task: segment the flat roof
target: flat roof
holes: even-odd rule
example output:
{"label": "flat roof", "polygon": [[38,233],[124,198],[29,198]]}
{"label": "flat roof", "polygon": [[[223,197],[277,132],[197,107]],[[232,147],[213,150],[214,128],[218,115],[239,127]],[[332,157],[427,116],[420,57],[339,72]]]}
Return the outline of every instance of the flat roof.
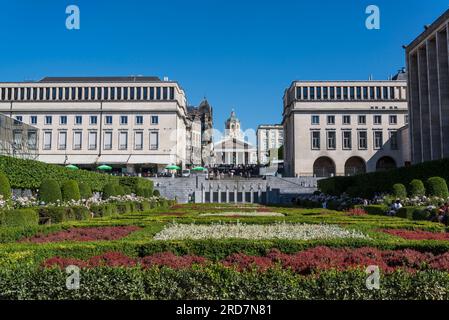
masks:
{"label": "flat roof", "polygon": [[444,22],[449,19],[449,9],[446,11],[439,17],[416,38],[407,46],[406,45],[406,49],[408,52],[418,45],[425,39],[441,27]]}
{"label": "flat roof", "polygon": [[98,83],[102,83],[107,82],[112,83],[116,82],[127,83],[152,82],[161,82],[160,78],[155,76],[117,76],[113,77],[46,77],[37,82],[42,83]]}

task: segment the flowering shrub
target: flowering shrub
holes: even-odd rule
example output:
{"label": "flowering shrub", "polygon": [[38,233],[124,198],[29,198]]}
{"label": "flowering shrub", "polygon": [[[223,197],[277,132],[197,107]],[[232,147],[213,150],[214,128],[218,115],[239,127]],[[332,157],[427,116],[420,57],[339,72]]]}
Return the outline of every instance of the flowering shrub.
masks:
{"label": "flowering shrub", "polygon": [[[412,273],[429,269],[449,272],[449,253],[434,255],[430,253],[423,253],[413,250],[382,250],[367,247],[354,249],[348,248],[315,247],[293,254],[284,254],[277,250],[272,250],[265,256],[252,256],[241,253],[232,254],[219,262],[226,267],[233,268],[241,272],[249,270],[256,270],[262,272],[277,268],[287,269],[297,274],[306,275],[316,274],[328,270],[345,271],[360,268],[364,269],[371,265],[377,265],[384,273],[390,273],[400,269]],[[141,258],[132,258],[118,252],[107,252],[101,255],[93,257],[86,261],[69,258],[54,257],[43,262],[42,266],[46,268],[55,267],[64,268],[70,265],[75,265],[81,268],[92,268],[100,266],[119,267],[130,267],[139,266],[143,268],[166,267],[173,269],[187,269],[195,265],[206,265],[212,262],[202,257],[191,255],[177,256],[170,252],[159,253]]]}
{"label": "flowering shrub", "polygon": [[347,209],[346,214],[349,216],[363,216],[368,214],[364,209],[360,208],[352,208],[348,210]]}
{"label": "flowering shrub", "polygon": [[207,239],[221,239],[232,238],[256,240],[267,239],[279,239],[302,240],[350,238],[370,239],[365,235],[359,231],[344,229],[335,225],[319,225],[293,224],[281,223],[265,225],[255,225],[236,223],[238,224],[211,224],[207,225],[183,224],[178,224],[174,223],[163,230],[154,237],[155,240],[183,240],[190,239],[194,240]]}
{"label": "flowering shrub", "polygon": [[413,230],[393,229],[385,229],[380,231],[391,235],[400,237],[409,240],[449,240],[449,233],[436,233],[427,231],[419,230]]}
{"label": "flowering shrub", "polygon": [[25,239],[20,242],[43,243],[70,241],[84,242],[89,241],[105,241],[118,240],[123,238],[136,231],[142,229],[135,226],[120,226],[118,227],[105,227],[83,228],[73,228],[66,230],[53,233],[47,235],[39,234],[30,238]]}

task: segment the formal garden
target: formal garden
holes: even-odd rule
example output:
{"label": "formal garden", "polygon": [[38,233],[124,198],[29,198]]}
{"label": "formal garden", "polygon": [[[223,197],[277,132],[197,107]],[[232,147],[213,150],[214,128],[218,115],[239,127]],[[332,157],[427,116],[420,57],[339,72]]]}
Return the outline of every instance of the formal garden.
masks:
{"label": "formal garden", "polygon": [[[444,224],[407,217],[389,217],[372,208],[383,204],[364,206],[359,199],[345,195],[329,195],[319,194],[299,200],[297,205],[274,207],[249,204],[178,204],[161,198],[154,192],[150,181],[138,178],[122,178],[90,172],[78,171],[16,159],[0,158],[0,191],[2,195],[0,219],[0,299],[280,299],[449,299],[449,235]],[[379,289],[368,288],[366,268],[375,265],[380,269]],[[69,265],[79,268],[79,288],[69,288],[66,283],[71,274],[66,272]],[[32,197],[11,195],[11,189],[32,189]],[[423,198],[434,199],[425,179]],[[331,204],[324,210],[321,205],[323,200]],[[387,201],[388,195],[375,201]],[[406,183],[407,198],[411,187]],[[21,169],[25,174],[16,174]]]}

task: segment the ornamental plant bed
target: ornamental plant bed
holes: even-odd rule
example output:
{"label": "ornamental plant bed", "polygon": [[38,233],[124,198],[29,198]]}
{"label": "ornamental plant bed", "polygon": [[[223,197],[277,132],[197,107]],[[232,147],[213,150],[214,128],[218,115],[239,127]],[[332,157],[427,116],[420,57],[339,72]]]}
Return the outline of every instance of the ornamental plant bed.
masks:
{"label": "ornamental plant bed", "polygon": [[[275,269],[289,270],[295,273],[307,276],[329,270],[344,271],[358,269],[364,269],[371,265],[377,265],[384,273],[390,273],[400,269],[413,274],[418,271],[435,270],[449,272],[449,252],[438,255],[430,253],[424,253],[413,250],[382,250],[367,247],[355,249],[349,248],[342,248],[338,249],[326,247],[316,247],[293,254],[285,254],[277,250],[272,250],[265,256],[252,256],[239,253],[231,255],[219,262],[220,265],[242,272],[252,270],[264,272]],[[205,266],[213,263],[203,257],[193,255],[177,256],[170,252],[159,253],[141,258],[132,258],[118,252],[107,252],[101,255],[93,257],[86,261],[70,258],[53,257],[43,262],[42,267],[47,268],[57,267],[63,269],[70,265],[75,265],[81,268],[110,267],[132,267],[139,266],[143,268],[166,267],[173,269],[188,269],[195,265]]]}
{"label": "ornamental plant bed", "polygon": [[230,212],[216,213],[212,213],[200,214],[201,217],[215,217],[213,216],[220,217],[237,217],[235,218],[244,217],[284,217],[285,215],[281,213],[271,212],[266,211],[268,212],[256,211],[258,212]]}
{"label": "ornamental plant bed", "polygon": [[70,229],[48,234],[47,235],[39,234],[32,237],[21,240],[20,242],[41,243],[45,243],[69,241],[83,242],[92,241],[104,241],[119,240],[142,228],[135,226],[118,226],[116,227],[102,227],[80,228],[70,228]]}
{"label": "ornamental plant bed", "polygon": [[437,240],[448,241],[449,239],[449,233],[445,233],[439,232],[438,233],[420,230],[416,230],[394,229],[383,229],[382,232],[405,239],[410,240]]}

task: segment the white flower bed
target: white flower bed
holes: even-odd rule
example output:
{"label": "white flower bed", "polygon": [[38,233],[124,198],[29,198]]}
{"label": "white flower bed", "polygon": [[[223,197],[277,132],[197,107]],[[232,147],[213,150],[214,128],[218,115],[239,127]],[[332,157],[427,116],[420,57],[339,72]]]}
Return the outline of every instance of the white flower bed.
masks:
{"label": "white flower bed", "polygon": [[273,212],[227,212],[223,213],[211,213],[201,214],[198,216],[205,217],[212,217],[216,216],[223,217],[231,217],[235,216],[242,217],[284,217],[284,214]]}
{"label": "white flower bed", "polygon": [[335,225],[324,225],[292,224],[280,223],[267,225],[235,224],[211,224],[207,225],[183,224],[175,224],[170,225],[160,232],[153,238],[156,240],[188,240],[219,239],[234,238],[251,240],[274,239],[303,240],[328,239],[354,238],[363,239],[369,239],[369,237],[358,231],[344,229]]}

